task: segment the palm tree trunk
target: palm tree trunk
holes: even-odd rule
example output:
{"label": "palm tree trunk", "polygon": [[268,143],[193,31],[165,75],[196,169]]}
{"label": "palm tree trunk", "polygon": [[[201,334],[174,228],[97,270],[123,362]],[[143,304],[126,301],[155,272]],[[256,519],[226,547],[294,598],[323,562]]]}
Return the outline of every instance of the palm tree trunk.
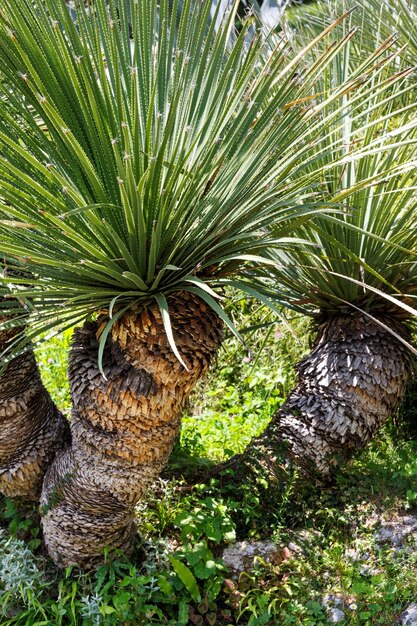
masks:
{"label": "palm tree trunk", "polygon": [[154,305],[126,313],[113,327],[105,349],[104,362],[105,380],[99,372],[97,362],[99,338],[108,320],[104,318],[95,323],[87,323],[75,333],[70,356],[69,375],[73,409],[71,424],[72,446],[57,458],[45,478],[42,497],[44,538],[50,555],[59,564],[89,565],[102,559],[103,549],[108,545],[129,553],[132,549],[134,533],[134,505],[165,465],[180,427],[181,413],[196,383],[206,371],[221,341],[222,333],[220,320],[197,297],[184,293],[169,300],[172,327],[177,346],[188,367],[188,372],[178,361],[170,348],[158,307]]}
{"label": "palm tree trunk", "polygon": [[[42,383],[33,352],[29,351],[12,360],[0,377],[0,493],[7,496],[37,501],[40,495],[43,477],[58,450],[64,446],[69,437],[69,428],[66,420],[58,410]],[[17,331],[12,329],[0,332],[0,352]]]}
{"label": "palm tree trunk", "polygon": [[[299,364],[297,385],[282,408],[276,413],[263,433],[252,440],[243,454],[235,456],[211,470],[210,476],[229,468],[236,470],[233,480],[241,482],[260,475],[279,487],[281,481],[284,490],[291,466],[300,468],[304,480],[306,476],[327,477],[335,467],[368,442],[388,417],[396,411],[404,394],[412,370],[410,350],[386,329],[363,314],[333,316],[321,325],[313,351]],[[378,319],[405,340],[409,340],[409,333],[403,322],[387,316]]]}

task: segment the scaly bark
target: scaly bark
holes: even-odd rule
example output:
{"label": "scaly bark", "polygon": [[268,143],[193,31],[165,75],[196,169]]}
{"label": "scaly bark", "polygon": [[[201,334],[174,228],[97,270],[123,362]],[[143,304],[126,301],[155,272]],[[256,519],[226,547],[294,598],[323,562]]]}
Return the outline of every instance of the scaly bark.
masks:
{"label": "scaly bark", "polygon": [[202,301],[190,294],[184,293],[169,299],[171,319],[176,344],[188,366],[189,372],[178,362],[169,345],[158,308],[155,304],[125,314],[113,327],[106,345],[104,360],[105,380],[99,372],[97,363],[99,338],[108,320],[104,317],[96,323],[87,323],[75,333],[70,357],[69,376],[73,408],[71,424],[72,446],[57,458],[45,478],[42,498],[44,539],[50,555],[59,564],[89,565],[102,559],[103,549],[107,546],[118,548],[127,553],[131,551],[135,531],[134,520],[134,505],[165,465],[180,427],[181,412],[195,384],[206,371],[221,341],[222,333],[220,320]]}
{"label": "scaly bark", "polygon": [[[250,475],[262,475],[279,486],[280,480],[284,490],[291,466],[301,468],[303,474],[324,477],[329,476],[334,468],[369,441],[388,417],[396,411],[404,394],[411,375],[411,355],[409,349],[379,324],[363,314],[333,316],[326,320],[319,329],[314,349],[298,366],[298,383],[281,409],[276,413],[263,433],[252,441],[244,452],[215,467],[210,476],[228,468],[236,469],[236,481],[247,480]],[[380,321],[393,330],[405,340],[409,340],[409,333],[403,322],[392,317],[379,317]]]}
{"label": "scaly bark", "polygon": [[[40,495],[43,477],[57,452],[64,446],[69,437],[69,428],[66,420],[55,406],[48,392],[43,385],[33,352],[29,351],[12,360],[0,377],[0,493],[8,496],[37,501]],[[0,353],[17,331],[13,330],[0,331]]]}

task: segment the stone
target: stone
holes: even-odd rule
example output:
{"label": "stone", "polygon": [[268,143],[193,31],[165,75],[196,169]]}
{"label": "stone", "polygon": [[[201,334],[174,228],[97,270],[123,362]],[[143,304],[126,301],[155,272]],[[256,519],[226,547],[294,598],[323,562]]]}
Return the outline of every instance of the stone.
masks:
{"label": "stone", "polygon": [[222,558],[226,566],[229,567],[233,575],[237,575],[244,571],[249,571],[256,563],[257,557],[267,563],[276,563],[290,557],[290,550],[286,549],[288,553],[282,554],[283,551],[274,543],[270,541],[256,541],[252,542],[242,541],[234,543],[226,548],[223,552]]}
{"label": "stone", "polygon": [[356,562],[360,560],[360,553],[358,550],[352,549],[348,549],[346,550],[345,551],[345,558],[353,562]]}
{"label": "stone", "polygon": [[290,542],[289,544],[288,542],[288,549],[292,552],[297,554],[301,554],[303,551],[303,550],[299,545],[294,542]]}
{"label": "stone", "polygon": [[341,610],[337,608],[333,608],[328,611],[328,618],[330,623],[335,624],[339,623],[340,622],[345,619],[345,613]]}
{"label": "stone", "polygon": [[399,548],[403,546],[403,544],[407,537],[413,534],[417,534],[417,517],[409,515],[398,518],[394,521],[384,522],[378,531],[376,532],[375,537],[376,542],[380,544],[389,543],[394,547]]}
{"label": "stone", "polygon": [[343,600],[339,597],[335,595],[331,594],[327,594],[323,596],[322,601],[322,605],[327,609],[329,609],[333,607],[338,607],[342,605],[343,604]]}
{"label": "stone", "polygon": [[363,565],[360,570],[360,574],[363,576],[373,576],[377,575],[381,573],[381,570],[374,568],[369,565]]}
{"label": "stone", "polygon": [[417,604],[415,603],[410,604],[401,615],[401,626],[417,626]]}

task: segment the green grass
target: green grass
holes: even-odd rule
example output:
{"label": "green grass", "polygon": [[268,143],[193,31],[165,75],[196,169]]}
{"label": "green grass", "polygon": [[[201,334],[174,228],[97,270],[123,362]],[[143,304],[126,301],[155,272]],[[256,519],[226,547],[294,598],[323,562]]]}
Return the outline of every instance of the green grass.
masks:
{"label": "green grass", "polygon": [[295,381],[295,362],[308,351],[308,318],[299,318],[286,323],[275,318],[262,307],[257,308],[249,318],[246,301],[242,300],[234,304],[234,316],[237,324],[243,330],[252,353],[251,356],[235,338],[225,340],[217,361],[207,380],[202,383],[194,395],[190,408],[184,416],[181,437],[181,453],[185,449],[193,456],[222,460],[238,452],[242,452],[252,437],[262,432],[272,416],[284,401]]}
{"label": "green grass", "polygon": [[[263,328],[245,333],[254,355],[249,363],[246,352],[232,339],[227,339],[207,382],[197,391],[184,419],[183,431],[168,472],[170,479],[160,479],[147,499],[138,506],[138,524],[141,537],[133,560],[120,558],[86,574],[70,568],[58,572],[42,550],[37,510],[17,507],[10,499],[0,501],[0,625],[55,626],[133,625],[238,624],[253,626],[260,624],[318,626],[330,623],[321,599],[328,593],[341,599],[346,618],[342,624],[369,626],[392,626],[417,594],[417,550],[411,535],[400,551],[377,543],[375,535],[382,520],[413,512],[417,504],[417,440],[407,440],[406,432],[390,422],[375,441],[346,468],[338,472],[332,485],[313,487],[303,500],[293,498],[290,491],[280,506],[273,508],[266,492],[243,488],[238,494],[216,479],[190,490],[180,477],[185,462],[200,463],[202,458],[221,459],[243,448],[250,436],[259,432],[288,393],[295,379],[295,363],[308,349],[308,322],[303,319],[293,320],[289,330],[282,321],[275,322],[262,308],[252,310],[242,301],[234,303],[231,313],[242,330],[249,323]],[[233,580],[221,559],[226,544],[247,538],[251,540],[270,538],[277,543],[282,560],[272,565],[258,561],[252,570]],[[38,348],[37,353],[45,383],[58,403],[68,412],[69,398],[65,375],[67,347],[71,336],[68,332],[62,340],[54,339]]]}
{"label": "green grass", "polygon": [[71,407],[68,378],[67,377],[68,353],[72,334],[72,330],[67,330],[62,335],[54,337],[40,344],[35,351],[36,356],[40,369],[42,378],[45,385],[50,392],[54,401],[65,414],[69,416]]}

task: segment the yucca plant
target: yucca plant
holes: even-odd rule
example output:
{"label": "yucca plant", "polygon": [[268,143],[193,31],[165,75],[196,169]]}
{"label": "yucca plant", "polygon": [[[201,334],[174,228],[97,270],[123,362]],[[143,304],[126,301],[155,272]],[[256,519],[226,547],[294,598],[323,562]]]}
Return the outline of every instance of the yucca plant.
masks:
{"label": "yucca plant", "polygon": [[[308,474],[329,476],[336,465],[368,442],[387,417],[394,414],[402,399],[412,372],[412,353],[416,351],[410,343],[409,321],[416,315],[417,266],[416,133],[415,103],[405,104],[415,88],[413,71],[399,71],[402,79],[380,98],[376,94],[386,83],[386,70],[381,63],[372,74],[373,90],[367,84],[344,95],[349,114],[334,119],[334,126],[324,139],[334,144],[336,135],[343,140],[338,149],[347,155],[360,144],[363,149],[362,157],[354,162],[349,160],[326,174],[322,181],[322,201],[331,201],[345,208],[343,217],[316,218],[314,231],[307,225],[298,229],[299,236],[316,243],[321,253],[312,254],[310,248],[303,246],[273,256],[277,263],[265,275],[282,293],[285,285],[287,302],[313,320],[317,332],[313,351],[299,364],[297,386],[261,436],[253,440],[243,455],[234,457],[216,469],[238,467],[240,479],[264,469],[269,480],[283,479],[288,476],[288,465],[283,462],[291,459]],[[351,60],[349,45],[331,64],[320,80],[322,94],[326,97],[333,84],[343,82]],[[323,115],[332,114],[325,105]],[[394,58],[397,65],[398,61],[394,46]]]}
{"label": "yucca plant", "polygon": [[[318,80],[332,58],[347,46],[353,34],[347,33],[309,65],[308,53],[335,30],[341,18],[296,56],[285,41],[253,32],[251,21],[235,34],[233,25],[237,2],[224,21],[210,15],[210,3],[175,1],[96,0],[90,8],[77,2],[75,22],[64,0],[13,0],[0,10],[0,70],[1,74],[0,161],[0,252],[7,257],[10,268],[27,264],[28,274],[1,282],[24,305],[20,314],[2,327],[29,326],[9,343],[2,359],[14,358],[41,334],[84,323],[74,334],[69,373],[73,409],[71,423],[72,444],[55,461],[45,477],[42,497],[44,538],[49,551],[56,562],[86,564],[100,558],[105,545],[131,550],[134,531],[133,511],[136,501],[165,464],[180,425],[180,414],[194,385],[206,371],[221,341],[223,322],[237,333],[221,306],[222,290],[227,286],[269,301],[270,286],[257,279],[271,261],[271,250],[301,244],[291,236],[296,227],[328,206],[317,190],[330,163],[339,160],[340,137],[328,138],[325,131],[347,108],[342,94],[368,82],[376,61],[373,56],[356,75],[327,93],[326,104],[336,103],[329,117],[309,106]],[[385,91],[377,84],[375,98]],[[348,156],[358,159],[360,148]]]}

